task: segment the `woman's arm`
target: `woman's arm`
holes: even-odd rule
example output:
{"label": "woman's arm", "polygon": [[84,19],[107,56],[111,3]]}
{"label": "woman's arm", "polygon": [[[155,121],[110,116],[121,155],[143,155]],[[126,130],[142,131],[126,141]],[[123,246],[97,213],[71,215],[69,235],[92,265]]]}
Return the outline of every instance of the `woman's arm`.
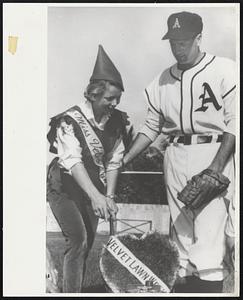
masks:
{"label": "woman's arm", "polygon": [[105,219],[106,221],[108,218],[108,212],[106,203],[106,199],[97,189],[90,178],[84,166],[82,159],[82,149],[78,140],[75,136],[73,126],[72,124],[67,124],[64,120],[60,122],[60,125],[57,129],[57,135],[56,139],[57,143],[57,149],[59,160],[59,164],[64,168],[70,171],[71,174],[79,186],[86,192],[90,199],[94,211],[96,215]]}
{"label": "woman's arm", "polygon": [[83,163],[77,163],[71,168],[71,172],[73,177],[80,187],[86,192],[89,197],[91,201],[91,204],[96,215],[100,217],[105,219],[107,222],[109,215],[106,202],[106,197],[99,192],[91,180],[85,168]]}
{"label": "woman's arm", "polygon": [[115,194],[116,192],[117,183],[118,179],[118,176],[120,172],[121,163],[125,152],[125,148],[122,137],[121,135],[120,137],[116,142],[112,150],[107,154],[106,159],[107,159],[106,164],[106,172],[107,186],[106,195],[107,203],[112,219],[115,219],[118,208],[115,202],[116,198],[117,198]]}
{"label": "woman's arm", "polygon": [[106,194],[109,195],[114,195],[116,191],[117,184],[119,172],[119,169],[115,169],[111,170],[106,173],[107,185],[107,190]]}
{"label": "woman's arm", "polygon": [[118,211],[118,208],[115,202],[116,198],[116,194],[115,196],[117,184],[119,172],[119,169],[114,169],[112,170],[111,170],[106,173],[107,185],[107,198],[106,196],[107,203],[112,220],[113,219],[115,219]]}

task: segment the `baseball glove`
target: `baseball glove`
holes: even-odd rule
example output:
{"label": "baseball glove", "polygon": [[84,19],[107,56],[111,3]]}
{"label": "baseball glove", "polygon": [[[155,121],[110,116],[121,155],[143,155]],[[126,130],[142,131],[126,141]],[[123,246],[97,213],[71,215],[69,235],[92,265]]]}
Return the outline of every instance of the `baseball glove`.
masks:
{"label": "baseball glove", "polygon": [[186,207],[193,209],[197,209],[207,204],[216,197],[226,190],[229,185],[230,181],[227,177],[220,173],[214,171],[210,169],[205,169],[200,173],[192,177],[192,179],[187,182],[187,184],[182,191],[178,193],[178,199],[184,203]]}

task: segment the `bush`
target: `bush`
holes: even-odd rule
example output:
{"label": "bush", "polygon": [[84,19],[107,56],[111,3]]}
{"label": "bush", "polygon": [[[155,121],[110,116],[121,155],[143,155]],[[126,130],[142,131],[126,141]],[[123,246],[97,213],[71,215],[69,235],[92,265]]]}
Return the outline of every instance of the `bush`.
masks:
{"label": "bush", "polygon": [[[121,174],[118,183],[117,193],[120,199],[120,203],[129,203],[152,204],[167,204],[166,193],[163,175],[159,174]],[[127,166],[126,170],[134,171],[155,172],[153,171],[162,172],[163,170],[163,154],[156,148],[151,146],[143,152],[131,163]]]}

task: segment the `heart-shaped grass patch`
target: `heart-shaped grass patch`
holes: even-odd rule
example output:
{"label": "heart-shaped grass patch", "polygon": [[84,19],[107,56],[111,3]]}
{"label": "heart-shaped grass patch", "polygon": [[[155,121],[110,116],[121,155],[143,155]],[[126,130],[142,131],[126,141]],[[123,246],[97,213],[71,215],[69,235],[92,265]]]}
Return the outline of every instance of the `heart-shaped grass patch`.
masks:
{"label": "heart-shaped grass patch", "polygon": [[[169,290],[171,290],[174,284],[179,266],[179,254],[176,245],[168,237],[157,232],[152,232],[140,238],[130,234],[115,237],[132,252],[132,254],[146,266],[160,279],[168,286]],[[132,274],[104,247],[101,254],[100,265],[101,272],[108,287],[112,292],[128,292],[128,286],[135,285],[141,286],[143,284]]]}

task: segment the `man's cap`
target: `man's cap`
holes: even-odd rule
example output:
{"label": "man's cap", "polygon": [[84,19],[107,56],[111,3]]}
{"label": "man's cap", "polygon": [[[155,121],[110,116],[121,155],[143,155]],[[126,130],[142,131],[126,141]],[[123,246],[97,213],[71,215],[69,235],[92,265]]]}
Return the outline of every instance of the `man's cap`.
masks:
{"label": "man's cap", "polygon": [[90,82],[91,82],[95,80],[105,80],[110,82],[116,85],[121,88],[122,91],[124,91],[124,88],[121,76],[119,72],[103,48],[100,44],[99,47],[97,57],[92,76],[91,75]]}
{"label": "man's cap", "polygon": [[180,40],[193,38],[193,37],[202,32],[203,27],[202,18],[197,14],[184,11],[179,13],[175,13],[169,16],[167,23],[168,27],[168,30],[164,37],[162,38],[163,40],[167,39],[171,39]]}

